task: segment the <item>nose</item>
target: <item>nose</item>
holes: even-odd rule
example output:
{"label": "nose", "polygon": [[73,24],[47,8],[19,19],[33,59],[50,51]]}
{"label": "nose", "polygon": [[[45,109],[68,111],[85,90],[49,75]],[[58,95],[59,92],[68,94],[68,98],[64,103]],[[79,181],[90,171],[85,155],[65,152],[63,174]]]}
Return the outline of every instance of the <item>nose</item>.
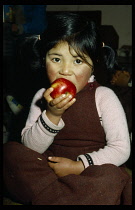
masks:
{"label": "nose", "polygon": [[70,65],[66,64],[67,65],[63,65],[60,70],[59,73],[59,74],[67,76],[71,76],[73,73],[72,69]]}

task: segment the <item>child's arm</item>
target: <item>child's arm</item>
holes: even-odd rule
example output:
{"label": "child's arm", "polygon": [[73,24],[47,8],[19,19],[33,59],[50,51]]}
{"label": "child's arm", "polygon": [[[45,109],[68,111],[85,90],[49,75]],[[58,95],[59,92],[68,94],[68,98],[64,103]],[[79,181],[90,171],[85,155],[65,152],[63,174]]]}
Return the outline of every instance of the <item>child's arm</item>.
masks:
{"label": "child's arm", "polygon": [[[102,149],[100,149],[91,153],[88,153],[92,159],[94,164],[95,165],[99,165],[108,163],[113,164],[117,166],[119,166],[126,162],[128,160],[130,153],[130,140],[129,135],[126,118],[123,108],[120,102],[115,94],[111,89],[104,87],[98,87],[95,95],[97,108],[99,115],[102,119],[102,125],[104,129],[106,136],[106,146]],[[87,158],[84,154],[83,154],[78,157],[78,161],[80,156],[86,168],[89,166],[89,162]]]}
{"label": "child's arm", "polygon": [[[52,91],[51,87],[45,91],[45,89],[43,88],[37,92],[33,99],[28,117],[25,127],[22,131],[22,143],[26,146],[40,153],[41,153],[45,152],[52,143],[54,139],[54,138],[60,130],[64,127],[64,123],[62,119],[61,118],[62,115],[65,111],[67,109],[75,102],[75,99],[72,99],[68,96],[60,97],[56,99],[52,99],[50,95]],[[44,96],[46,100],[48,103],[48,108],[42,112],[40,108],[36,104],[38,100],[42,98]],[[51,104],[48,102],[51,101]]]}
{"label": "child's arm", "polygon": [[[56,125],[50,121],[46,115],[46,111],[41,112],[41,109],[36,105],[37,101],[43,97],[43,93],[45,92],[45,89],[43,88],[39,90],[34,97],[31,105],[29,114],[27,119],[26,124],[21,134],[22,136],[22,143],[26,146],[40,153],[43,153],[52,143],[54,139],[54,138],[57,134],[64,126],[64,123],[61,118],[58,124],[59,125]],[[50,131],[46,129],[43,125],[41,121],[44,121],[49,128],[51,129]]]}

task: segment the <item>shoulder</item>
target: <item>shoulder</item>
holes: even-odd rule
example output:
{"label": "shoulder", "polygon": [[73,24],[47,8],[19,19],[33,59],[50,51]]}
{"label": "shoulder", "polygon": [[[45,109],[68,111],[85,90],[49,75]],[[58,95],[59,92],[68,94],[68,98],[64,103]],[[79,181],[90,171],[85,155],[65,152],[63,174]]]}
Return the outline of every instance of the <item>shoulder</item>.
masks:
{"label": "shoulder", "polygon": [[112,107],[117,108],[121,106],[120,100],[119,100],[117,96],[113,90],[107,87],[103,86],[98,86],[100,87],[97,87],[95,95],[95,99],[97,106],[106,108],[109,109],[107,108],[114,106]]}
{"label": "shoulder", "polygon": [[96,96],[96,97],[101,98],[108,98],[109,96],[109,98],[113,97],[117,97],[113,90],[107,87],[103,86],[100,86],[96,88],[96,94],[95,92]]}

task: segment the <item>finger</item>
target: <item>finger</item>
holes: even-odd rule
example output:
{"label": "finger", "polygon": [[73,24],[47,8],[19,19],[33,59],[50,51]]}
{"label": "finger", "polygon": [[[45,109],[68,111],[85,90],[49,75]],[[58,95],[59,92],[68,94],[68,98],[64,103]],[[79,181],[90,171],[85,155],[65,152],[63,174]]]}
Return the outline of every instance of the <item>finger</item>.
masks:
{"label": "finger", "polygon": [[66,110],[67,109],[71,106],[76,102],[76,98],[74,98],[67,103],[65,105],[63,108]]}
{"label": "finger", "polygon": [[72,105],[75,101],[77,99],[73,98],[75,99],[73,100],[71,95],[69,95],[67,96],[60,101],[57,105],[58,110],[59,109],[64,109],[62,108],[66,109]]}
{"label": "finger", "polygon": [[62,100],[66,98],[66,94],[62,94],[62,95],[54,99],[53,98],[53,103],[51,100],[51,105],[54,105],[52,106],[56,105],[62,101],[64,101]]}
{"label": "finger", "polygon": [[43,95],[48,102],[49,102],[54,99],[50,96],[50,94],[53,90],[52,86],[51,88],[49,88],[45,91]]}
{"label": "finger", "polygon": [[51,97],[50,98],[48,97],[49,98],[48,103],[50,107],[51,107],[55,106],[63,100],[66,96],[67,95],[63,94],[59,97],[54,99]]}
{"label": "finger", "polygon": [[62,158],[60,157],[48,157],[49,160],[56,163],[61,162]]}
{"label": "finger", "polygon": [[54,165],[56,164],[52,162],[48,162],[49,167],[53,169],[54,171]]}
{"label": "finger", "polygon": [[53,102],[53,100],[50,100],[49,104],[52,108],[55,104]]}

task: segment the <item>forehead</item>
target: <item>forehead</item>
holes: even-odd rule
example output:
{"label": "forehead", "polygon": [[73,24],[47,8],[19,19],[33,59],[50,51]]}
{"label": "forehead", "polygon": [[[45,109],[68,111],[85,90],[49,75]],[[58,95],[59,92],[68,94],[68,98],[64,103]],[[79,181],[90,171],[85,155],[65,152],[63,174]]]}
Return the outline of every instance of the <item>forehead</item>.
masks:
{"label": "forehead", "polygon": [[77,54],[73,48],[66,42],[61,42],[57,43],[52,49],[51,48],[49,52],[52,51],[59,51],[64,52],[65,51],[69,51],[69,52],[77,55]]}
{"label": "forehead", "polygon": [[78,53],[73,47],[68,44],[68,42],[64,41],[60,41],[62,42],[57,43],[53,48],[48,51],[50,52],[54,52],[58,51],[62,53],[63,54],[66,52],[70,53],[72,56],[80,57],[84,57],[87,58],[88,56],[80,52]]}

